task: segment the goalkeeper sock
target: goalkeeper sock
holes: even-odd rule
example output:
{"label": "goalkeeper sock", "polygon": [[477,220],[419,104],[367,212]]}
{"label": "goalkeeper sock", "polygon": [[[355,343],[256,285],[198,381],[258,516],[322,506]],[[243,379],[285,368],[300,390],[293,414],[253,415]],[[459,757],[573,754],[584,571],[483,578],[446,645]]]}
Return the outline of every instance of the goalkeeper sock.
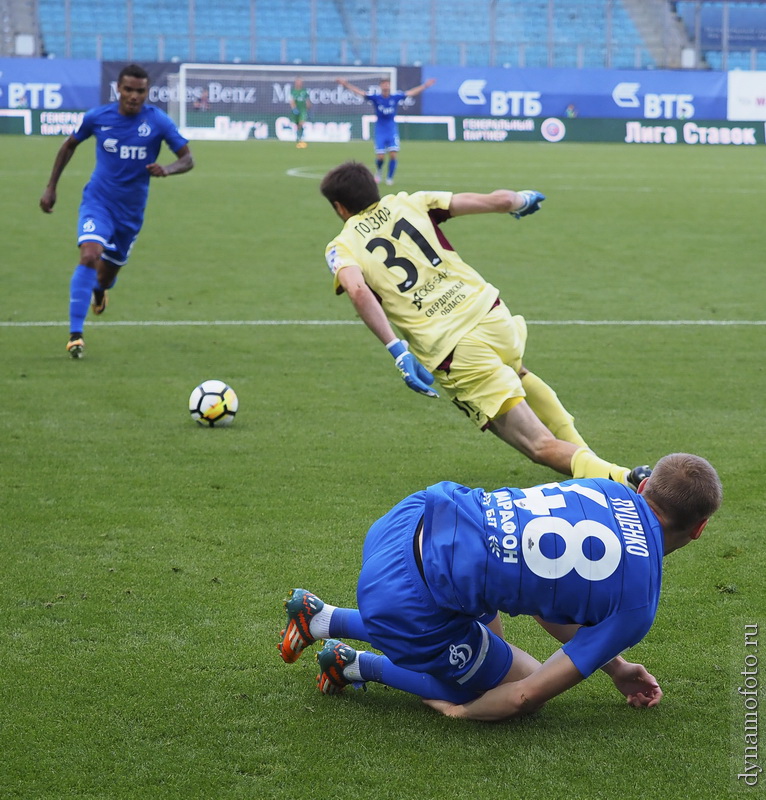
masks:
{"label": "goalkeeper sock", "polygon": [[70,283],[70,300],[69,304],[70,332],[82,332],[90,303],[92,291],[98,287],[97,275],[96,270],[79,263],[75,268]]}
{"label": "goalkeeper sock", "polygon": [[581,447],[588,447],[574,425],[574,418],[564,407],[554,390],[535,374],[528,372],[521,379],[522,385],[525,391],[527,403],[537,416],[556,438],[575,444]]}
{"label": "goalkeeper sock", "polygon": [[372,681],[422,697],[432,699],[438,699],[460,704],[476,699],[477,693],[456,687],[449,683],[444,682],[426,673],[419,673],[396,666],[386,657],[361,650],[353,663],[344,668],[344,677],[350,680]]}
{"label": "goalkeeper sock", "polygon": [[628,469],[613,463],[606,462],[586,447],[581,447],[573,454],[570,464],[570,468],[574,478],[606,478],[627,485]]}

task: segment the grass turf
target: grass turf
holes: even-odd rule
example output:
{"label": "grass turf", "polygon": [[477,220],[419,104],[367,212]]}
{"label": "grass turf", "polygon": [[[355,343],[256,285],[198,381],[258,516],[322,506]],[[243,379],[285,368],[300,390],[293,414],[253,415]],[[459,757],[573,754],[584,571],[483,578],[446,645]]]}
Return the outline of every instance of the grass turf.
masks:
{"label": "grass turf", "polygon": [[[274,650],[285,594],[302,584],[337,604],[353,604],[362,539],[369,524],[404,495],[444,478],[479,486],[532,485],[555,477],[466,423],[445,401],[427,401],[404,388],[383,349],[355,319],[347,299],[333,297],[322,251],[340,224],[318,191],[319,176],[351,156],[370,163],[370,145],[311,145],[304,151],[277,142],[192,143],[198,165],[191,174],[153,183],[146,225],[103,320],[87,323],[85,360],[73,363],[65,356],[67,289],[75,259],[74,226],[81,188],[92,167],[91,145],[84,143],[62,177],[55,213],[45,218],[37,207],[59,140],[4,136],[0,157],[0,212],[6,221],[0,306],[0,385],[3,397],[0,618],[2,677],[0,684],[0,794],[16,798],[301,798],[368,794],[383,798],[457,798],[475,795],[674,798],[728,796],[742,789],[744,705],[736,690],[743,682],[745,624],[766,624],[762,577],[764,342],[763,325],[581,325],[576,321],[763,321],[766,302],[760,245],[760,151],[750,148],[590,145],[404,143],[396,190],[536,188],[549,195],[541,213],[522,222],[491,216],[451,221],[444,230],[463,255],[499,287],[510,308],[529,318],[528,366],[554,385],[596,451],[632,467],[678,449],[700,453],[717,465],[725,485],[725,504],[701,540],[668,559],[657,624],[629,656],[646,664],[667,692],[660,708],[643,713],[628,708],[603,674],[594,676],[531,718],[496,726],[448,721],[421,707],[415,698],[381,687],[332,699],[317,694],[311,657],[286,667]],[[185,401],[196,383],[213,376],[230,382],[240,397],[240,412],[231,430],[203,430],[189,419]],[[528,620],[505,620],[508,637],[541,659],[554,644]],[[212,325],[214,321],[348,322],[344,325],[270,324]]]}

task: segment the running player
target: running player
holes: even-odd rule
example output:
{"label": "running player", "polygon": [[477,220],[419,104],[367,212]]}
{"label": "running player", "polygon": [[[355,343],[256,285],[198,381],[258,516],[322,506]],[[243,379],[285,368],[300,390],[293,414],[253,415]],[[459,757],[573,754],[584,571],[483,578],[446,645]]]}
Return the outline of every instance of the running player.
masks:
{"label": "running player", "polygon": [[409,90],[391,93],[390,79],[385,78],[380,81],[379,92],[367,92],[343,79],[339,79],[338,83],[350,91],[369,100],[374,106],[377,119],[375,130],[375,144],[376,164],[375,181],[381,183],[386,154],[389,156],[386,181],[388,185],[392,184],[398,161],[398,154],[400,147],[398,127],[395,117],[398,105],[408,97],[415,97],[435,83],[435,79],[431,78],[420,85]]}
{"label": "running player", "polygon": [[[461,259],[438,226],[453,216],[484,213],[508,213],[518,218],[537,212],[544,197],[540,192],[500,190],[487,194],[438,192],[399,193],[382,197],[370,171],[359,162],[347,162],[326,174],[320,188],[344,223],[343,231],[327,246],[326,257],[338,295],[345,291],[364,322],[389,351],[409,388],[432,398],[439,395],[430,387],[435,377],[455,406],[483,430],[487,429],[537,463],[576,478],[610,478],[634,487],[651,472],[647,466],[630,470],[602,459],[594,454],[575,428],[573,418],[562,405],[554,391],[522,364],[527,335],[524,317],[511,315],[498,290]],[[392,323],[401,332],[402,340],[395,335]]]}
{"label": "running player", "polygon": [[296,148],[305,148],[307,145],[303,138],[303,134],[304,124],[308,117],[308,112],[311,106],[308,90],[304,88],[302,78],[296,78],[291,91],[290,99],[291,111],[295,120],[296,128]]}
{"label": "running player", "polygon": [[[615,482],[599,479],[547,484],[528,489],[480,490],[444,481],[406,498],[371,526],[366,538],[357,590],[359,610],[334,607],[304,589],[295,589],[285,604],[288,620],[277,649],[287,663],[295,662],[305,647],[330,636],[319,653],[318,689],[327,694],[339,693],[348,685],[376,682],[418,695],[446,715],[493,722],[533,711],[601,668],[634,707],[656,707],[663,694],[657,681],[642,664],[628,662],[619,654],[645,637],[655,618],[660,592],[663,557],[698,538],[723,498],[717,471],[703,458],[679,452],[660,459],[650,477],[641,483],[637,494]],[[498,612],[532,616],[563,645],[543,663],[504,639]],[[357,650],[339,638],[350,638],[369,643],[385,655]]]}
{"label": "running player", "polygon": [[[46,214],[52,211],[57,199],[56,189],[60,176],[80,143],[94,135],[96,142],[96,166],[83,191],[78,220],[80,259],[70,282],[70,334],[66,349],[72,358],[81,359],[84,349],[83,329],[89,302],[94,313],[100,315],[105,311],[108,299],[107,292],[115,283],[120,268],[125,265],[142,226],[148,195],[150,177],[161,177],[186,172],[194,166],[188,143],[165,112],[145,103],[148,91],[148,74],[142,67],[133,64],[121,69],[117,83],[118,101],[87,111],[78,130],[66,139],[57,153],[49,181],[40,200],[40,206]],[[165,167],[156,162],[163,139],[178,159]]]}

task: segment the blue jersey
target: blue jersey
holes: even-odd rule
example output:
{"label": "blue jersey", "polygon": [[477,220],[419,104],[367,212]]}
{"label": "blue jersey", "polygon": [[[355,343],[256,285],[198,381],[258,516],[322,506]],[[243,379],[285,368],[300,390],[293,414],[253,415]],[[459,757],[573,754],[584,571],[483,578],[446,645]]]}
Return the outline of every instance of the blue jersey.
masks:
{"label": "blue jersey", "polygon": [[536,615],[551,623],[583,625],[563,648],[584,678],[646,635],[655,617],[660,592],[664,537],[658,520],[642,497],[616,482],[599,479],[547,484],[529,489],[505,489],[489,492],[445,481],[427,489],[423,537],[423,565],[428,586],[439,606],[476,617],[499,610],[512,615]]}
{"label": "blue jersey", "polygon": [[366,95],[366,99],[373,104],[377,118],[377,122],[378,130],[383,130],[387,132],[392,132],[396,130],[396,126],[395,117],[398,104],[406,99],[407,95],[402,91],[391,93],[387,98],[380,94],[372,93]]}
{"label": "blue jersey", "polygon": [[175,153],[188,143],[167,114],[155,106],[145,105],[137,115],[123,115],[118,112],[118,103],[114,102],[88,111],[74,137],[81,142],[93,135],[96,139],[96,166],[83,193],[83,201],[107,207],[117,216],[140,224],[146,206],[150,176],[146,166],[157,161],[162,142],[166,141],[171,150]]}

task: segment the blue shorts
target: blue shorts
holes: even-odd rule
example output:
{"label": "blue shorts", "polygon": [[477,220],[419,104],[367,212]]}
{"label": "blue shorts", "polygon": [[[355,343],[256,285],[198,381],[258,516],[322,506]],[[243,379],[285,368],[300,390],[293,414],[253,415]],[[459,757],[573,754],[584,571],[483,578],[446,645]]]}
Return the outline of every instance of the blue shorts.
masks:
{"label": "blue shorts", "polygon": [[135,221],[117,220],[112,212],[103,205],[83,199],[79,209],[78,230],[78,246],[86,242],[92,241],[100,243],[104,248],[102,258],[120,267],[127,263],[132,248],[140,232],[142,221]]}
{"label": "blue shorts", "polygon": [[381,131],[381,126],[377,124],[375,130],[375,153],[398,152],[400,142],[397,130],[388,130],[384,128]]}
{"label": "blue shorts", "polygon": [[419,492],[405,499],[372,525],[366,537],[357,591],[358,607],[369,636],[369,642],[398,666],[414,671],[427,673],[439,679],[480,694],[498,685],[510,669],[513,657],[510,646],[485,626],[493,617],[478,619],[438,607],[418,567],[414,547],[415,535],[425,510],[425,492]]}

